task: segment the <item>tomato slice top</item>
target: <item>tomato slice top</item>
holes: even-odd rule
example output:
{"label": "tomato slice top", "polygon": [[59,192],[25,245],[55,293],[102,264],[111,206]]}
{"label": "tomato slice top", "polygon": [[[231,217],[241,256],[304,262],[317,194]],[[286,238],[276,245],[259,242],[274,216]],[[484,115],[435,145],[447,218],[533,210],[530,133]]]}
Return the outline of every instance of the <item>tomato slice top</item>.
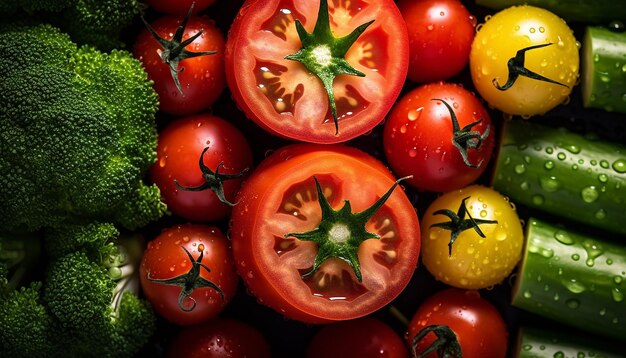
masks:
{"label": "tomato slice top", "polygon": [[338,129],[336,133],[327,93],[320,79],[299,62],[284,58],[299,51],[303,47],[294,23],[297,18],[310,34],[316,24],[320,1],[299,1],[289,0],[255,1],[249,0],[242,8],[231,29],[226,54],[228,82],[235,99],[249,117],[270,132],[287,138],[318,143],[332,143],[344,141],[367,132],[382,120],[399,94],[405,79],[408,63],[408,38],[406,26],[394,2],[390,0],[329,0],[328,5],[331,30],[334,36],[338,38],[349,34],[360,25],[374,20],[352,45],[344,57],[350,65],[366,76],[362,77],[342,74],[335,77],[332,85],[337,112]]}
{"label": "tomato slice top", "polygon": [[[234,209],[232,226],[233,248],[240,273],[253,293],[263,302],[289,317],[310,322],[318,322],[356,318],[375,311],[389,302],[404,289],[416,266],[420,248],[419,226],[415,210],[400,188],[396,188],[382,206],[365,224],[365,229],[379,237],[363,241],[357,249],[362,281],[358,281],[354,269],[343,259],[331,258],[323,262],[315,272],[309,275],[319,248],[316,243],[299,239],[286,234],[313,230],[320,225],[322,213],[313,176],[318,180],[324,196],[333,209],[338,210],[349,200],[352,213],[358,213],[367,209],[389,190],[395,180],[380,163],[360,152],[340,147],[294,146],[273,155],[288,158],[282,161],[271,159],[272,163],[263,166],[247,181],[238,198],[239,203]],[[344,233],[338,224],[336,235],[340,238]]]}

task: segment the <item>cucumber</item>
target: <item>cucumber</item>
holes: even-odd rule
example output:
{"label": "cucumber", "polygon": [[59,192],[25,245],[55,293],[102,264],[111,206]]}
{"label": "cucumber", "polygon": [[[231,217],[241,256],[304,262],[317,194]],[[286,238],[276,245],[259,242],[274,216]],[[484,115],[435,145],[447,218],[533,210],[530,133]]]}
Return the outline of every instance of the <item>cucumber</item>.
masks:
{"label": "cucumber", "polygon": [[623,358],[624,354],[618,353],[621,350],[615,344],[609,344],[595,340],[590,341],[589,337],[584,336],[577,334],[551,331],[544,329],[540,329],[533,327],[521,327],[519,331],[516,347],[514,347],[513,352],[515,358],[578,358],[582,357],[601,358]]}
{"label": "cucumber", "polygon": [[598,24],[619,20],[623,21],[626,20],[626,8],[622,0],[475,0],[476,4],[485,7],[496,10],[500,10],[515,5],[530,5],[543,8],[552,12],[568,21]]}
{"label": "cucumber", "polygon": [[513,202],[616,233],[626,234],[626,225],[623,221],[626,217],[626,146],[572,133],[562,128],[558,129],[523,120],[513,119],[504,123],[492,180],[492,187],[510,198]]}
{"label": "cucumber", "polygon": [[[583,38],[582,61],[582,79],[581,86],[584,108],[596,108],[623,113],[626,113],[626,32],[618,33],[602,27],[587,27]],[[621,6],[626,9],[626,5]]]}
{"label": "cucumber", "polygon": [[526,240],[523,257],[513,290],[512,305],[517,307],[578,328],[604,336],[626,341],[626,247],[596,238],[583,235],[530,217],[526,229]]}

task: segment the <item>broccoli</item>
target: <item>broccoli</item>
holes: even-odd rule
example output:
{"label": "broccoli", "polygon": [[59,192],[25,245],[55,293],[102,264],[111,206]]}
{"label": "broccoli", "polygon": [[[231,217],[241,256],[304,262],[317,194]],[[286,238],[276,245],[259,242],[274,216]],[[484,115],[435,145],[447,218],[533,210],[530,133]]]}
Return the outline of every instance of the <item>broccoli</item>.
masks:
{"label": "broccoli", "polygon": [[0,24],[0,73],[4,74],[0,86],[0,211],[0,231],[17,232],[59,227],[74,223],[107,222],[133,230],[161,217],[166,210],[157,187],[142,182],[147,170],[156,160],[157,137],[155,115],[158,108],[158,98],[141,64],[126,51],[116,50],[107,55],[89,46],[78,47],[68,36],[50,25],[41,24],[32,26],[13,24]]}
{"label": "broccoli", "polygon": [[[139,245],[139,237],[120,239],[110,236],[111,225],[94,225],[83,231],[77,228],[62,231],[80,237],[79,241],[85,244],[78,250],[63,254],[63,244],[54,249],[54,253],[62,256],[47,255],[49,262],[41,281],[34,281],[23,287],[12,289],[8,285],[0,286],[0,347],[0,356],[21,357],[69,357],[124,357],[131,356],[147,343],[156,328],[156,318],[148,303],[138,298],[138,278],[136,274],[140,257],[132,248],[132,244]],[[10,275],[20,263],[16,258],[26,259],[27,255],[20,254],[18,250],[4,250],[15,245],[11,242],[24,242],[13,238],[0,237],[5,259],[0,256],[0,271]],[[56,232],[55,240],[45,237],[45,245],[69,242],[73,239],[60,239],[61,232]],[[11,276],[6,282],[16,281]],[[93,239],[89,240],[88,235],[94,235]]]}
{"label": "broccoli", "polygon": [[145,9],[145,4],[136,0],[57,0],[53,1],[45,0],[10,0],[0,2],[0,14],[14,16],[22,11],[28,15],[50,22],[61,28],[71,36],[74,41],[80,44],[88,44],[106,51],[124,46],[120,38],[123,30],[130,26],[135,16]]}

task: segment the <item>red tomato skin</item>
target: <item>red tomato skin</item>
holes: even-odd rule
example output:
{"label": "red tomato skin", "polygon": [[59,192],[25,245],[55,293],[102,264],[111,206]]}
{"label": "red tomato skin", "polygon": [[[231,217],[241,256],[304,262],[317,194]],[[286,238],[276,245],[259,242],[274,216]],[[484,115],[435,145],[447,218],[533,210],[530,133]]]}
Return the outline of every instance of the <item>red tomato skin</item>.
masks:
{"label": "red tomato skin", "polygon": [[306,354],[306,358],[343,358],[348,357],[371,358],[409,358],[408,351],[402,338],[392,329],[388,325],[377,319],[369,317],[359,319],[334,323],[322,327],[309,343]]}
{"label": "red tomato skin", "polygon": [[[245,137],[237,128],[222,118],[207,114],[200,114],[174,120],[167,125],[159,135],[157,150],[157,160],[149,172],[149,178],[159,187],[163,200],[174,214],[188,220],[199,222],[209,222],[224,219],[231,213],[231,207],[220,201],[213,191],[209,189],[202,191],[187,191],[178,189],[174,183],[176,179],[181,186],[190,187],[201,185],[204,181],[199,165],[199,159],[205,146],[210,146],[204,157],[204,164],[214,171],[219,163],[224,162],[219,172],[227,174],[235,174],[253,166],[253,155]],[[230,179],[223,181],[225,198],[234,203],[235,197],[243,179]]]}
{"label": "red tomato skin", "polygon": [[459,0],[402,0],[398,5],[407,24],[410,50],[408,77],[411,81],[424,83],[448,79],[462,71],[468,63],[471,46],[475,33],[476,20]]}
{"label": "red tomato skin", "polygon": [[[400,218],[399,230],[409,243],[405,248],[398,249],[398,254],[402,257],[404,270],[399,270],[394,276],[397,286],[377,293],[377,297],[356,309],[356,303],[322,300],[308,293],[303,293],[316,307],[302,308],[301,302],[295,302],[293,291],[285,290],[291,282],[276,272],[270,272],[262,257],[263,254],[257,246],[261,245],[255,238],[259,237],[258,228],[262,223],[254,214],[262,210],[267,204],[266,194],[277,191],[273,184],[278,177],[285,176],[287,171],[294,172],[290,168],[303,166],[302,171],[308,173],[306,167],[312,163],[331,163],[342,162],[341,157],[348,157],[363,164],[362,170],[370,176],[385,176],[390,182],[382,191],[389,189],[395,179],[389,171],[380,161],[357,149],[339,145],[321,145],[300,143],[281,148],[260,163],[251,176],[247,179],[237,197],[238,204],[234,207],[231,217],[231,237],[236,267],[251,293],[258,298],[258,302],[271,308],[289,318],[309,323],[325,323],[362,317],[380,308],[395,298],[408,283],[417,264],[420,246],[419,223],[414,209],[406,197],[397,214]],[[352,211],[356,212],[366,209],[355,207],[353,202]],[[353,165],[346,161],[344,165]]]}
{"label": "red tomato skin", "polygon": [[[216,54],[200,56],[183,60],[179,64],[179,70],[184,68],[178,75],[183,95],[179,92],[172,77],[169,67],[159,56],[162,49],[146,28],[142,30],[135,41],[133,55],[143,63],[150,80],[155,81],[153,86],[159,97],[160,111],[179,116],[194,114],[210,107],[219,97],[226,85],[224,69],[224,55],[225,37],[216,26],[213,20],[205,16],[191,16],[188,21],[183,37],[183,41],[202,30],[201,35],[185,48],[192,52],[216,51]],[[183,16],[171,15],[166,15],[155,20],[151,25],[159,35],[166,39],[171,39],[182,21]]]}
{"label": "red tomato skin", "polygon": [[[170,322],[180,325],[191,325],[200,323],[216,316],[221,312],[236,293],[238,281],[238,276],[235,269],[229,242],[221,231],[215,227],[197,224],[184,224],[164,229],[154,240],[150,241],[144,253],[140,267],[140,280],[142,289],[146,297],[151,303],[156,312]],[[152,282],[148,279],[148,275],[153,279],[168,279],[189,272],[191,265],[189,258],[182,247],[186,248],[196,260],[199,256],[199,249],[204,246],[204,255],[201,262],[210,268],[211,272],[201,269],[201,276],[217,285],[224,293],[223,301],[218,292],[209,287],[195,289],[190,296],[196,301],[196,306],[191,312],[184,312],[177,303],[182,287]],[[190,306],[192,301],[185,299],[182,303]]]}
{"label": "red tomato skin", "polygon": [[164,13],[178,15],[186,15],[188,12],[192,4],[194,4],[193,14],[196,14],[206,9],[213,4],[215,0],[153,0],[146,0],[147,4],[152,8],[157,11]]}
{"label": "red tomato skin", "polygon": [[254,358],[271,358],[270,347],[264,336],[254,327],[237,320],[225,318],[219,318],[195,326],[187,327],[179,332],[167,348],[167,357],[206,358],[237,358],[241,357]]}
{"label": "red tomato skin", "polygon": [[[487,111],[480,101],[470,92],[459,85],[439,82],[417,87],[403,96],[393,109],[386,120],[383,135],[383,143],[386,157],[393,171],[399,176],[414,175],[407,183],[420,190],[439,192],[444,192],[465,187],[479,178],[485,170],[492,155],[495,139],[495,130]],[[482,118],[482,122],[471,128],[483,134],[489,124],[490,132],[479,149],[468,149],[469,162],[476,165],[482,160],[482,164],[477,168],[470,167],[465,164],[459,151],[452,143],[452,124],[449,110],[440,101],[431,100],[435,98],[443,99],[452,107],[461,128]]]}
{"label": "red tomato skin", "polygon": [[[480,297],[479,291],[448,288],[434,294],[422,303],[410,321],[407,338],[409,346],[415,335],[425,327],[431,325],[448,325],[455,333],[460,343],[463,357],[477,357],[502,358],[506,357],[508,337],[507,327],[502,317],[496,308],[488,301]],[[431,332],[418,344],[416,349],[418,353],[423,352],[436,338],[435,334]],[[436,351],[426,356],[429,358],[438,358]]]}
{"label": "red tomato skin", "polygon": [[[386,0],[376,0],[386,3],[380,6],[390,11],[385,17],[397,19],[397,29],[392,36],[398,40],[399,45],[393,47],[393,58],[395,62],[393,67],[397,68],[396,74],[385,83],[389,87],[384,90],[386,96],[378,101],[375,110],[367,110],[365,114],[352,121],[354,124],[347,126],[345,122],[339,121],[339,135],[335,134],[332,121],[328,121],[319,131],[313,131],[306,129],[289,127],[283,128],[276,127],[272,123],[275,119],[269,118],[261,111],[259,103],[249,100],[248,86],[243,84],[238,75],[242,70],[235,60],[242,56],[238,42],[242,41],[247,24],[247,18],[258,12],[260,8],[276,7],[284,5],[286,1],[278,0],[246,0],[241,7],[229,29],[225,52],[226,81],[233,99],[246,116],[266,131],[277,136],[292,140],[321,144],[331,144],[342,143],[371,131],[374,127],[382,122],[389,110],[400,94],[405,81],[409,62],[409,42],[406,26],[398,9],[394,2]],[[320,97],[320,104],[328,101],[327,97]],[[289,4],[295,0],[287,0]],[[333,6],[331,1],[328,6]]]}

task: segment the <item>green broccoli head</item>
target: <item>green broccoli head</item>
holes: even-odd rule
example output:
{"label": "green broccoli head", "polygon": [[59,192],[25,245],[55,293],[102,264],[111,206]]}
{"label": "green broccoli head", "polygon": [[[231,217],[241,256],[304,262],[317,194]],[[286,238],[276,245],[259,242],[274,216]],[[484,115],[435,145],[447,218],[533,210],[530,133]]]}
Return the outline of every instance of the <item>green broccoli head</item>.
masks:
{"label": "green broccoli head", "polygon": [[0,150],[0,230],[32,230],[75,222],[82,222],[112,218],[115,223],[134,229],[160,217],[166,211],[155,186],[146,186],[142,180],[148,168],[156,159],[157,132],[154,118],[158,105],[157,96],[140,63],[127,52],[120,51],[104,54],[90,47],[77,47],[67,35],[48,25],[27,26],[0,25],[0,71],[4,76],[0,86],[0,141],[4,144]]}

